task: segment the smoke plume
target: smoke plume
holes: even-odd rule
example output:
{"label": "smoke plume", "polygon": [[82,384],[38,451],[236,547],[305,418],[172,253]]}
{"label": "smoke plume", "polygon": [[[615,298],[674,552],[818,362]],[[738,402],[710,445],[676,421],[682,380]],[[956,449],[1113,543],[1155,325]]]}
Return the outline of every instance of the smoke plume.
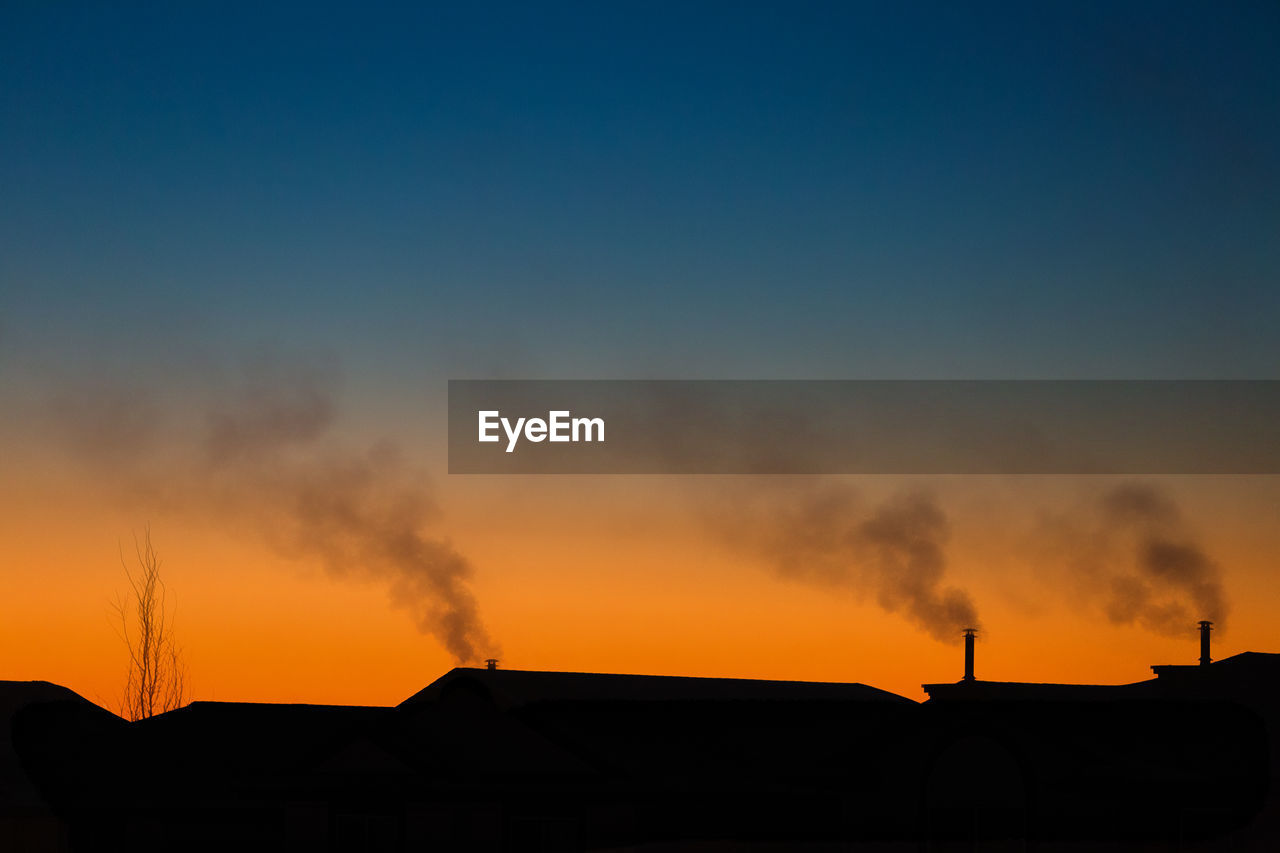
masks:
{"label": "smoke plume", "polygon": [[855,492],[843,483],[818,482],[783,494],[773,493],[762,501],[757,494],[754,504],[742,497],[732,498],[712,520],[724,539],[764,560],[783,578],[851,592],[860,599],[872,599],[887,612],[901,614],[939,642],[958,642],[965,627],[980,627],[976,609],[967,591],[945,584],[946,560],[944,548],[949,533],[946,515],[933,497],[925,492],[904,493],[868,510],[861,506]]}
{"label": "smoke plume", "polygon": [[[392,604],[409,612],[420,631],[437,639],[458,662],[470,662],[498,652],[484,627],[469,582],[474,571],[469,561],[445,540],[425,535],[423,525],[439,514],[424,476],[411,469],[395,446],[385,442],[358,450],[333,436],[336,408],[333,391],[334,371],[317,364],[291,365],[268,359],[255,364],[242,377],[220,387],[190,411],[160,410],[154,397],[100,383],[92,392],[61,395],[50,411],[73,448],[90,457],[114,492],[156,506],[216,516],[226,527],[247,531],[288,557],[318,559],[333,578],[375,581],[386,585]],[[148,430],[144,426],[164,422],[164,429]],[[120,449],[101,446],[119,440]]]}
{"label": "smoke plume", "polygon": [[1098,605],[1112,624],[1137,626],[1164,636],[1184,636],[1201,618],[1213,621],[1222,629],[1229,613],[1219,567],[1195,537],[1176,502],[1165,490],[1147,483],[1126,483],[1106,491],[1087,512],[1073,518],[1051,520],[1048,531],[1057,549],[1065,555],[1079,596]]}

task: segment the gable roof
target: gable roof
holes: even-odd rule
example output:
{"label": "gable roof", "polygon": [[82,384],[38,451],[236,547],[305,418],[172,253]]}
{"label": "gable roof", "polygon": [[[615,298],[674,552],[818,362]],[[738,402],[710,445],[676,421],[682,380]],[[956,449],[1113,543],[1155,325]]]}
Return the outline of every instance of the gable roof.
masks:
{"label": "gable roof", "polygon": [[41,811],[47,808],[38,784],[29,774],[23,749],[38,738],[32,732],[34,722],[46,723],[54,730],[58,745],[74,746],[72,735],[80,733],[85,727],[124,726],[124,721],[69,689],[46,681],[0,681],[0,814],[11,814],[17,811]]}
{"label": "gable roof", "polygon": [[905,697],[859,683],[780,681],[750,679],[544,671],[457,667],[401,703],[402,708],[436,700],[452,690],[467,689],[485,696],[501,708],[512,708],[543,702],[589,702],[784,701],[844,701],[916,704]]}

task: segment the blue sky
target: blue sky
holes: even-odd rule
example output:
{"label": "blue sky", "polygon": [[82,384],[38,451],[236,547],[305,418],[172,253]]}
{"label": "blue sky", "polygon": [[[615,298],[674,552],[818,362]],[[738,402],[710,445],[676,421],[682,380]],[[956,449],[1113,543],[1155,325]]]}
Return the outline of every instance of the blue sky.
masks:
{"label": "blue sky", "polygon": [[181,372],[187,361],[272,346],[332,353],[366,393],[392,396],[451,377],[1273,377],[1280,360],[1280,7],[1273,3],[815,4],[456,4],[412,10],[364,5],[52,4],[9,4],[0,17],[0,376],[117,368]]}

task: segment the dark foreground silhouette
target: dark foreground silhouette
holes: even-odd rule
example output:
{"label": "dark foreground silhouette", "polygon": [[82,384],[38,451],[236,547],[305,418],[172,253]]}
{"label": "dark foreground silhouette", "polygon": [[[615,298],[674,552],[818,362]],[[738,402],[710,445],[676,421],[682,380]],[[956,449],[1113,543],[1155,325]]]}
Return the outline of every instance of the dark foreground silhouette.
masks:
{"label": "dark foreground silhouette", "polygon": [[931,700],[922,704],[863,685],[455,668],[395,708],[200,702],[138,723],[127,723],[61,687],[41,682],[0,682],[0,718],[8,727],[0,752],[0,850],[330,850],[334,851],[673,850],[1280,850],[1275,727],[1280,719],[1280,655],[1246,653],[1204,666],[1155,667],[1155,679],[1117,687],[975,681],[925,685]]}

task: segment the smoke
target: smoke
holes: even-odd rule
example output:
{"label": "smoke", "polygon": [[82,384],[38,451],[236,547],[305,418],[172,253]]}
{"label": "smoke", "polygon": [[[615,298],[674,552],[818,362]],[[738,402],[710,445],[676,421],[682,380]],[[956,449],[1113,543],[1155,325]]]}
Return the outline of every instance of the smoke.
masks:
{"label": "smoke", "polygon": [[876,568],[876,591],[880,605],[891,612],[904,611],[910,620],[922,627],[935,639],[954,642],[962,629],[980,627],[975,606],[966,592],[958,588],[942,586],[945,569],[944,544],[947,532],[946,517],[933,499],[925,494],[910,494],[881,506],[858,529],[858,540]]}
{"label": "smoke", "polygon": [[[936,498],[927,492],[911,491],[870,506],[847,484],[833,479],[770,480],[768,488],[751,490],[738,487],[723,496],[708,518],[720,539],[739,551],[770,566],[782,578],[828,589],[850,591],[860,600],[872,600],[889,613],[899,614],[940,642],[958,642],[963,628],[981,626],[973,600],[966,590],[946,583],[948,517]],[[1117,626],[1135,626],[1164,636],[1185,637],[1201,618],[1223,627],[1229,616],[1220,567],[1200,543],[1171,494],[1147,483],[1124,483],[1098,494],[1082,509],[1055,517],[1043,515],[1030,536],[1037,578],[1057,596],[1064,590]]]}
{"label": "smoke", "polygon": [[783,578],[829,588],[849,590],[861,600],[872,599],[887,612],[900,614],[939,642],[958,642],[964,628],[980,626],[975,605],[966,591],[945,584],[946,563],[945,546],[949,531],[946,515],[933,497],[924,492],[904,493],[869,509],[862,507],[856,492],[846,485],[829,481],[815,481],[797,488],[746,497],[739,495],[725,500],[711,519],[722,539],[764,561]]}
{"label": "smoke", "polygon": [[1195,537],[1176,502],[1167,491],[1146,483],[1125,483],[1107,491],[1086,511],[1066,518],[1046,519],[1039,531],[1066,560],[1078,597],[1097,605],[1112,624],[1137,626],[1163,636],[1182,637],[1201,619],[1213,620],[1220,630],[1225,624],[1229,611],[1221,578],[1223,572]]}
{"label": "smoke", "polygon": [[[207,383],[213,389],[188,412],[163,409],[152,396],[100,383],[91,393],[61,394],[49,411],[72,450],[91,459],[114,493],[137,500],[219,518],[229,529],[245,530],[286,557],[319,559],[331,577],[384,583],[394,606],[408,611],[420,631],[437,639],[458,662],[470,662],[498,652],[484,626],[470,584],[473,565],[447,541],[425,535],[422,526],[440,514],[423,475],[413,470],[393,444],[381,441],[361,450],[343,443],[333,435],[337,409],[333,389],[337,370],[322,363],[290,364],[267,358],[256,362],[230,384]],[[148,428],[164,421],[164,430]]]}

